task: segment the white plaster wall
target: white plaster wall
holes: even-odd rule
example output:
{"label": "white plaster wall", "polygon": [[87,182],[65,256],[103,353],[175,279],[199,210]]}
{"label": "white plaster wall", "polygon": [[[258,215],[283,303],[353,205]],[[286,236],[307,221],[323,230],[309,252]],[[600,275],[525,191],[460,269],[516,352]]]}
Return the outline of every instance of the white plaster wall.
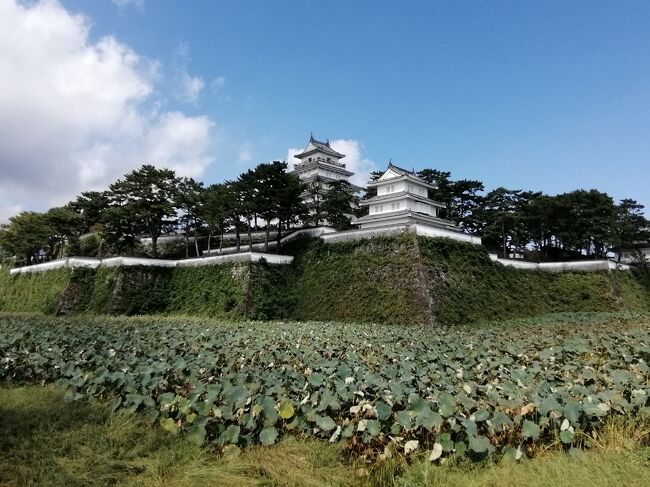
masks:
{"label": "white plaster wall", "polygon": [[424,197],[428,197],[428,190],[427,188],[416,183],[410,182],[409,181],[406,185],[406,190],[412,194],[418,195]]}
{"label": "white plaster wall", "polygon": [[400,235],[406,233],[412,233],[418,235],[432,237],[443,237],[476,244],[480,246],[481,242],[480,237],[475,237],[467,234],[416,224],[400,224],[398,222],[395,224],[367,228],[323,235],[322,234],[321,239],[326,242],[331,243],[371,238],[378,236],[387,236]]}
{"label": "white plaster wall", "polygon": [[444,237],[475,244],[480,245],[482,242],[480,237],[475,236],[459,232],[456,232],[449,230],[417,224],[412,225],[413,229],[412,231],[418,235],[430,237]]}
{"label": "white plaster wall", "polygon": [[417,206],[417,208],[415,211],[429,215],[433,216],[436,214],[432,211],[433,209],[434,208],[430,205],[422,202],[415,202]]}
{"label": "white plaster wall", "polygon": [[381,221],[372,221],[364,222],[362,230],[368,229],[385,228],[396,226],[406,226],[413,223],[412,217],[406,213],[405,215],[394,218],[389,221],[391,222]]}
{"label": "white plaster wall", "polygon": [[618,264],[609,260],[585,261],[552,262],[538,263],[519,260],[505,259],[500,258],[495,254],[490,254],[490,258],[494,261],[501,263],[502,265],[519,269],[532,270],[538,270],[548,272],[587,272],[594,271],[619,270],[629,270],[631,266],[624,264]]}
{"label": "white plaster wall", "polygon": [[10,275],[25,273],[42,272],[55,269],[82,267],[108,267],[131,266],[172,267],[183,267],[215,265],[237,262],[258,262],[263,260],[271,264],[290,264],[294,258],[290,256],[255,252],[245,252],[247,253],[231,254],[211,257],[180,260],[169,260],[123,257],[116,257],[104,259],[90,259],[76,258],[62,259],[46,263],[11,269]]}
{"label": "white plaster wall", "polygon": [[299,174],[301,178],[307,179],[308,178],[312,176],[315,176],[317,172],[315,169],[313,169],[308,171],[302,172]]}
{"label": "white plaster wall", "polygon": [[270,264],[278,264],[276,265],[285,264],[290,264],[293,260],[293,256],[263,253],[254,253],[256,252],[250,254],[250,261],[255,262],[265,261]]}
{"label": "white plaster wall", "polygon": [[435,209],[433,206],[422,202],[412,200],[405,197],[396,201],[375,203],[369,205],[369,212],[371,215],[383,213],[388,213],[397,211],[410,210],[414,212],[423,213],[432,216],[436,216]]}
{"label": "white plaster wall", "polygon": [[[315,238],[320,236],[323,234],[336,232],[336,230],[330,227],[322,227],[317,227],[297,230],[281,239],[281,244],[289,242],[302,237],[310,237]],[[218,249],[212,249],[208,255],[231,254],[236,252],[236,246],[223,247],[220,253]],[[253,250],[260,250],[264,248],[264,242],[253,244]],[[276,239],[272,239],[269,243],[269,248],[275,248],[277,244]],[[241,249],[247,249],[248,245],[242,244]]]}
{"label": "white plaster wall", "polygon": [[94,268],[98,267],[101,263],[101,259],[90,258],[76,257],[72,257],[68,259],[68,265],[71,267],[83,267]]}
{"label": "white plaster wall", "polygon": [[398,200],[389,202],[377,203],[369,205],[369,214],[387,213],[405,210],[408,208],[408,201],[405,199],[400,199]]}
{"label": "white plaster wall", "polygon": [[400,226],[382,227],[352,230],[321,235],[321,239],[327,243],[332,243],[352,241],[371,238],[379,236],[396,236],[405,233],[407,227],[405,226]]}
{"label": "white plaster wall", "polygon": [[384,195],[404,191],[406,191],[406,185],[404,181],[400,181],[396,182],[387,182],[377,187],[377,195]]}
{"label": "white plaster wall", "polygon": [[39,272],[64,268],[68,266],[68,259],[58,259],[50,262],[28,266],[18,268],[10,269],[10,274],[12,275],[20,273],[26,273]]}

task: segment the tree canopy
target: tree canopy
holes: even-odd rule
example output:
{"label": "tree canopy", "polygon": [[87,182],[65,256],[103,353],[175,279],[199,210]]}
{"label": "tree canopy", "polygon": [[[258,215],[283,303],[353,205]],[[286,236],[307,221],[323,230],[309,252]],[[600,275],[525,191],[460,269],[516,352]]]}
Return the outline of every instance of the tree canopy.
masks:
{"label": "tree canopy", "polygon": [[[218,236],[220,250],[226,233],[234,232],[237,249],[241,249],[241,234],[247,235],[248,250],[253,250],[254,230],[264,229],[264,249],[269,250],[272,230],[279,250],[282,232],[294,225],[319,225],[325,222],[340,230],[351,228],[351,216],[363,211],[353,187],[346,181],[326,181],[317,179],[306,185],[294,174],[287,172],[287,163],[280,161],[260,164],[245,171],[236,180],[207,186],[191,178],[179,178],[173,170],[144,165],[111,184],[107,190],[83,192],[67,205],[52,208],[42,213],[27,211],[11,217],[8,223],[0,226],[0,256],[14,256],[18,262],[28,264],[76,253],[83,255],[159,255],[158,241],[162,235],[177,235],[184,239],[184,256],[190,256],[190,240],[196,256],[212,251],[213,240]],[[470,234],[481,236],[485,247],[506,256],[526,253],[539,260],[556,260],[580,258],[601,258],[632,253],[650,245],[650,225],[643,212],[644,206],[629,198],[616,203],[610,195],[597,190],[577,190],[557,195],[500,187],[486,192],[482,181],[464,179],[454,180],[450,172],[434,169],[423,169],[416,174],[433,186],[428,196],[445,206],[440,215]],[[368,199],[377,193],[372,186],[362,198]],[[375,181],[382,173],[373,171],[371,178]],[[151,245],[142,244],[143,239],[149,239]]]}

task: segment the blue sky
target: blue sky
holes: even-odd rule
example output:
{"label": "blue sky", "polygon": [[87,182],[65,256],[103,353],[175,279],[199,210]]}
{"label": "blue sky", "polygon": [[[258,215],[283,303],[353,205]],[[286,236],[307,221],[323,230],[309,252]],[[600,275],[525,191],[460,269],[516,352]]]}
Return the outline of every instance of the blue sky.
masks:
{"label": "blue sky", "polygon": [[[579,188],[599,188],[618,198],[632,197],[650,207],[650,1],[472,1],[195,1],[63,0],[61,7],[71,14],[84,14],[89,29],[88,46],[110,36],[142,58],[157,64],[151,94],[138,101],[138,111],[157,110],[210,119],[210,126],[200,178],[208,182],[232,178],[247,167],[263,161],[286,158],[288,148],[304,146],[311,131],[318,137],[358,142],[362,168],[383,167],[389,159],[409,168],[433,167],[451,171],[456,178],[482,179],[489,190],[498,186],[558,193]],[[194,81],[194,91],[183,97],[178,86],[183,81]]]}

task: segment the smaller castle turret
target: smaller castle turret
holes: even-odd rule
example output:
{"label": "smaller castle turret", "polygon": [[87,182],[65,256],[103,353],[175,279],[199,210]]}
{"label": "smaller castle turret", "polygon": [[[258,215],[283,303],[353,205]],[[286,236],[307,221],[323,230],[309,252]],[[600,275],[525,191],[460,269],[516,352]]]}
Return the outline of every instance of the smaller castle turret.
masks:
{"label": "smaller castle turret", "polygon": [[458,231],[452,223],[439,217],[440,209],[444,208],[443,204],[436,202],[429,198],[428,193],[430,189],[436,189],[436,186],[428,183],[421,178],[413,171],[409,171],[390,163],[385,171],[377,180],[368,182],[368,188],[375,187],[378,193],[374,197],[361,201],[361,206],[369,206],[369,214],[357,219],[352,223],[360,225],[362,229],[391,225],[420,224]]}

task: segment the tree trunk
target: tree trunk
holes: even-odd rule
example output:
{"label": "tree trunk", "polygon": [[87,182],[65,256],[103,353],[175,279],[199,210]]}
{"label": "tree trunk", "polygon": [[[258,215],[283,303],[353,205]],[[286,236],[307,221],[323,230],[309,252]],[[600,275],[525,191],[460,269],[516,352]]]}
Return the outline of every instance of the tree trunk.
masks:
{"label": "tree trunk", "polygon": [[502,218],[501,222],[502,236],[503,258],[507,258],[506,244],[506,240],[505,229],[504,221]]}
{"label": "tree trunk", "polygon": [[270,230],[268,221],[266,225],[265,240],[265,247],[264,245],[265,252],[268,252],[269,238]]}
{"label": "tree trunk", "polygon": [[219,249],[219,253],[221,254],[223,246],[223,234],[224,234],[223,230],[221,230],[220,235]]}
{"label": "tree trunk", "polygon": [[211,233],[210,231],[208,235],[207,246],[207,255],[210,256],[211,246],[212,231]]}
{"label": "tree trunk", "polygon": [[236,224],[235,228],[236,234],[236,250],[238,254],[240,251],[240,230],[238,226]]}
{"label": "tree trunk", "polygon": [[198,238],[198,234],[196,222],[195,221],[194,230],[194,241],[195,245],[196,257],[199,257],[199,251]]}
{"label": "tree trunk", "polygon": [[281,237],[281,229],[282,227],[280,218],[278,218],[278,223],[276,241],[276,253],[278,254],[280,253]]}
{"label": "tree trunk", "polygon": [[[517,254],[519,252],[520,246],[520,237],[518,231],[516,234],[515,252],[515,254]],[[515,256],[516,259],[516,255]]]}
{"label": "tree trunk", "polygon": [[247,230],[248,237],[249,241],[248,243],[249,248],[249,252],[252,252],[253,250],[253,246],[251,228],[250,221],[249,219]]}
{"label": "tree trunk", "polygon": [[156,237],[152,236],[152,253],[154,258],[158,257],[157,256],[157,241],[158,237]]}
{"label": "tree trunk", "polygon": [[188,258],[189,258],[189,237],[186,230],[185,235],[185,257]]}

